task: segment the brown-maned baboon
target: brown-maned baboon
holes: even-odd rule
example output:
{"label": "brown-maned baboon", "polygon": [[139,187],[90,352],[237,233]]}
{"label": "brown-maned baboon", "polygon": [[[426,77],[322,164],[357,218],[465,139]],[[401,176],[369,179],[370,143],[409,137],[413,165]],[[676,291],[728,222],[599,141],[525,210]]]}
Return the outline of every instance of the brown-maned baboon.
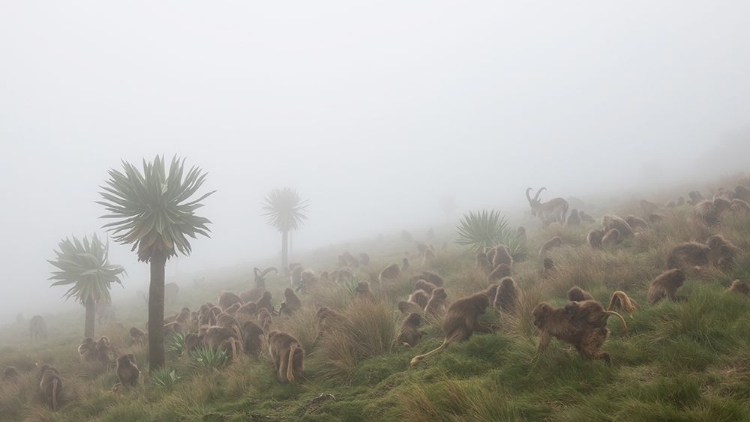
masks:
{"label": "brown-maned baboon", "polygon": [[355,290],[356,299],[366,301],[372,302],[373,303],[377,301],[370,287],[370,283],[366,281],[362,281],[358,283],[358,284]]}
{"label": "brown-maned baboon", "polygon": [[640,203],[641,207],[645,215],[651,214],[655,212],[659,209],[658,205],[650,201],[644,199],[640,201]]}
{"label": "brown-maned baboon", "polygon": [[418,279],[414,284],[414,291],[418,290],[422,290],[429,294],[431,294],[434,289],[438,287],[437,286],[423,279]]}
{"label": "brown-maned baboon", "polygon": [[193,333],[186,333],[184,340],[185,346],[184,351],[186,355],[190,355],[194,351],[198,349],[202,346],[203,342],[203,336],[199,334]]}
{"label": "brown-maned baboon", "polygon": [[305,373],[304,364],[304,360],[305,352],[298,340],[289,334],[277,331],[271,331],[268,335],[269,352],[273,358],[276,370],[276,374],[279,381],[283,382],[295,383],[295,375],[298,377],[304,377]]}
{"label": "brown-maned baboon", "polygon": [[669,269],[658,276],[652,281],[647,294],[647,302],[651,305],[655,304],[666,297],[672,300],[677,300],[676,291],[679,287],[681,287],[686,279],[685,273],[679,269]]}
{"label": "brown-maned baboon", "polygon": [[30,344],[35,340],[47,340],[47,327],[45,321],[41,315],[33,315],[29,322],[30,338]]}
{"label": "brown-maned baboon", "polygon": [[146,333],[136,327],[131,327],[130,331],[131,341],[131,345],[140,344],[145,344],[146,342]]}
{"label": "brown-maned baboon", "polygon": [[617,315],[626,328],[625,320],[616,312],[606,311],[597,301],[584,301],[582,302],[570,302],[567,306],[554,308],[546,303],[541,303],[533,310],[534,324],[540,331],[540,336],[538,348],[538,352],[543,352],[549,344],[552,337],[573,345],[582,357],[589,359],[593,358],[602,359],[609,363],[611,359],[607,353],[600,350],[609,333],[605,323],[610,315]]}
{"label": "brown-maned baboon", "polygon": [[371,260],[369,254],[363,252],[359,254],[359,263],[364,266],[368,266],[370,264]]}
{"label": "brown-maned baboon", "polygon": [[476,255],[476,268],[486,274],[488,274],[492,271],[493,267],[491,262],[488,257],[486,253],[482,251],[478,251]]}
{"label": "brown-maned baboon", "polygon": [[239,337],[239,333],[235,329],[218,326],[211,326],[206,329],[203,339],[203,342],[205,346],[217,351],[223,350],[229,360],[233,360],[237,358],[242,351],[242,343]]}
{"label": "brown-maned baboon", "polygon": [[606,233],[613,229],[618,229],[620,237],[625,238],[630,237],[634,235],[634,231],[626,221],[621,218],[617,216],[611,215],[605,215],[602,219],[602,224],[604,229],[604,233]]}
{"label": "brown-maned baboon", "polygon": [[15,381],[20,375],[17,369],[13,366],[8,366],[3,372],[2,380],[5,382]]}
{"label": "brown-maned baboon", "polygon": [[518,304],[521,299],[521,290],[512,277],[506,277],[501,280],[496,295],[492,304],[494,308],[498,309],[509,314],[515,314]]}
{"label": "brown-maned baboon", "polygon": [[596,221],[593,217],[582,210],[579,210],[579,215],[582,223],[588,224],[592,224]]}
{"label": "brown-maned baboon", "polygon": [[444,288],[440,287],[433,290],[433,291],[431,296],[425,307],[424,311],[426,316],[431,319],[436,320],[442,319],[446,312],[446,304],[447,294]]}
{"label": "brown-maned baboon", "polygon": [[511,267],[506,264],[499,264],[488,276],[488,282],[493,283],[499,281],[504,278],[511,276]]}
{"label": "brown-maned baboon", "polygon": [[282,311],[287,314],[290,315],[302,308],[302,304],[298,296],[294,292],[291,288],[286,288],[284,292],[285,300],[281,305],[280,314]]}
{"label": "brown-maned baboon", "polygon": [[504,245],[499,245],[494,248],[494,254],[492,259],[493,269],[500,265],[504,264],[512,268],[513,264],[513,260],[512,256],[508,247]]}
{"label": "brown-maned baboon", "polygon": [[243,349],[246,354],[252,356],[258,356],[262,348],[262,337],[264,334],[264,330],[257,324],[251,321],[246,321],[242,324],[241,331],[241,337],[243,340]]}
{"label": "brown-maned baboon", "polygon": [[612,293],[609,304],[607,308],[608,311],[617,310],[621,310],[627,312],[632,319],[634,311],[641,307],[623,291],[616,291]]}
{"label": "brown-maned baboon", "polygon": [[750,296],[750,286],[745,282],[738,279],[733,281],[731,285],[727,290],[729,292],[746,296]]}
{"label": "brown-maned baboon", "polygon": [[270,327],[273,323],[273,319],[270,312],[267,308],[263,308],[258,311],[257,317],[258,321],[258,325],[266,332],[270,332]]}
{"label": "brown-maned baboon", "polygon": [[546,277],[545,278],[549,276],[556,271],[556,267],[553,260],[550,258],[545,258],[543,262],[543,277]]}
{"label": "brown-maned baboon", "polygon": [[378,278],[381,283],[384,282],[395,281],[399,279],[402,274],[401,270],[398,265],[394,263],[388,266],[384,269],[380,273]]}
{"label": "brown-maned baboon", "polygon": [[265,291],[262,296],[256,303],[256,307],[258,310],[263,309],[267,309],[272,315],[275,313],[274,308],[272,304],[272,295],[269,291]]}
{"label": "brown-maned baboon", "polygon": [[709,249],[708,256],[709,264],[723,270],[727,270],[731,269],[734,263],[735,259],[739,252],[739,249],[733,244],[720,235],[712,235],[706,240],[706,245]]}
{"label": "brown-maned baboon", "polygon": [[695,242],[685,242],[673,247],[669,253],[667,259],[667,268],[670,269],[682,268],[709,265],[709,254],[710,250],[708,246]]}
{"label": "brown-maned baboon", "polygon": [[230,292],[222,292],[219,297],[218,301],[219,305],[224,312],[231,306],[236,303],[243,304],[243,301],[240,296],[234,293]]}
{"label": "brown-maned baboon", "polygon": [[420,289],[415,291],[409,296],[408,301],[414,303],[418,305],[423,309],[426,307],[432,293],[428,293]]}
{"label": "brown-maned baboon", "polygon": [[621,243],[622,239],[621,233],[618,229],[614,228],[605,233],[601,240],[603,248],[610,248]]}
{"label": "brown-maned baboon", "polygon": [[577,286],[574,286],[569,289],[567,293],[567,297],[569,301],[580,302],[588,300],[595,300],[595,298],[588,292],[584,290]]}
{"label": "brown-maned baboon", "polygon": [[418,313],[410,313],[400,326],[398,333],[397,342],[412,347],[414,347],[424,334],[424,332],[419,329],[422,319],[421,315]]}
{"label": "brown-maned baboon", "polygon": [[625,219],[626,223],[634,230],[636,231],[648,229],[648,225],[646,221],[636,216],[632,215],[628,215]]}
{"label": "brown-maned baboon", "polygon": [[479,318],[486,310],[490,305],[486,292],[482,291],[460,299],[450,305],[443,320],[443,326],[444,340],[440,347],[425,354],[416,356],[411,360],[410,365],[415,366],[422,360],[427,357],[435,354],[446,348],[451,343],[468,340],[475,331],[485,333],[491,332],[491,329],[479,323]]}
{"label": "brown-maned baboon", "polygon": [[135,359],[133,354],[126,354],[120,356],[117,360],[117,366],[116,373],[120,382],[124,386],[129,386],[136,387],[139,381],[140,372],[136,364]]}
{"label": "brown-maned baboon", "polygon": [[405,315],[409,315],[411,313],[416,313],[421,314],[423,310],[423,307],[421,307],[416,303],[409,301],[399,301],[397,306],[400,312]]}
{"label": "brown-maned baboon", "polygon": [[63,383],[59,371],[55,368],[48,365],[43,365],[40,371],[39,391],[42,397],[54,412],[59,408],[60,397],[63,387]]}
{"label": "brown-maned baboon", "polygon": [[581,224],[581,218],[577,209],[572,209],[569,216],[568,217],[566,223],[566,227],[571,227],[580,226]]}
{"label": "brown-maned baboon", "polygon": [[551,239],[545,243],[544,243],[539,252],[539,256],[542,260],[545,256],[546,258],[546,253],[551,249],[559,247],[563,244],[563,240],[558,236],[556,236]]}
{"label": "brown-maned baboon", "polygon": [[596,249],[602,249],[602,239],[604,235],[603,231],[599,230],[591,230],[587,236],[587,242],[591,248]]}
{"label": "brown-maned baboon", "polygon": [[407,271],[409,269],[410,265],[409,259],[405,257],[402,260],[402,264],[400,270],[402,273]]}

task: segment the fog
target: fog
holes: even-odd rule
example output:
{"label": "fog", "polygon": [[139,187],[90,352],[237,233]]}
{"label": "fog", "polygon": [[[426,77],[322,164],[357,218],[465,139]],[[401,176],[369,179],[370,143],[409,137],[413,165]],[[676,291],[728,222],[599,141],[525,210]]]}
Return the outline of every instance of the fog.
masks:
{"label": "fog", "polygon": [[[120,159],[138,163],[159,154],[183,157],[209,174],[204,190],[218,190],[199,212],[212,220],[212,238],[193,241],[194,255],[168,264],[167,274],[233,266],[275,257],[281,244],[278,232],[267,226],[260,207],[263,196],[273,187],[294,187],[309,204],[309,219],[294,236],[294,250],[314,249],[335,242],[445,223],[438,199],[452,194],[463,211],[491,206],[504,212],[525,207],[524,188],[547,186],[546,196],[584,196],[616,191],[635,191],[747,170],[750,148],[747,133],[750,115],[750,6],[745,2],[513,2],[293,2],[61,2],[0,2],[0,190],[3,194],[0,290],[13,301],[0,312],[0,323],[23,311],[25,315],[80,306],[61,299],[65,288],[49,288],[53,251],[64,236],[101,234],[103,207],[94,203],[110,168],[121,168]],[[110,242],[110,261],[126,267],[125,289],[115,286],[115,294],[145,287],[148,270],[127,247]]]}

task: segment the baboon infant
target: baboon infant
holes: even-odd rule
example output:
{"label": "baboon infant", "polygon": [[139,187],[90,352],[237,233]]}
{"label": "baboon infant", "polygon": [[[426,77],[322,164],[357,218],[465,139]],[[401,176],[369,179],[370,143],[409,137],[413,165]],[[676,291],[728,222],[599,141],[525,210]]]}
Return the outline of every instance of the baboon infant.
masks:
{"label": "baboon infant", "polygon": [[403,322],[399,330],[397,341],[402,344],[414,347],[420,339],[425,333],[419,329],[422,319],[420,314],[411,312]]}
{"label": "baboon infant", "polygon": [[685,273],[679,269],[672,269],[664,272],[653,280],[649,288],[647,295],[647,300],[650,305],[653,305],[666,297],[672,300],[677,300],[676,291],[679,287],[681,287],[686,279]]}
{"label": "baboon infant", "polygon": [[290,335],[279,331],[271,331],[268,335],[269,352],[273,358],[276,370],[278,380],[283,383],[287,381],[291,383],[295,383],[295,374],[299,377],[304,377],[305,373],[304,364],[304,360],[305,352],[297,339]]}
{"label": "baboon infant", "polygon": [[475,331],[485,333],[492,332],[489,328],[479,323],[479,318],[486,310],[490,305],[486,290],[467,297],[461,298],[450,305],[443,320],[444,342],[436,349],[425,354],[416,356],[410,362],[411,366],[415,366],[422,360],[427,357],[437,353],[444,349],[451,343],[468,340]]}
{"label": "baboon infant", "polygon": [[120,356],[117,360],[117,367],[116,372],[121,384],[124,386],[130,386],[134,387],[138,384],[140,372],[136,364],[133,353]]}

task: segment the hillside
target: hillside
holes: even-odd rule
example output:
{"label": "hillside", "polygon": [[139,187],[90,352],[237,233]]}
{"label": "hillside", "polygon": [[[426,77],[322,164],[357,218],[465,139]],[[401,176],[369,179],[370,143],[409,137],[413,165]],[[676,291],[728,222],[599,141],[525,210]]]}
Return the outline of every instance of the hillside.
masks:
{"label": "hillside", "polygon": [[[492,334],[478,334],[411,368],[410,358],[438,347],[444,339],[439,325],[422,324],[427,334],[413,349],[396,343],[397,330],[403,318],[395,305],[409,296],[414,283],[409,279],[427,269],[442,276],[449,302],[490,287],[486,274],[476,267],[474,255],[454,244],[455,234],[450,228],[438,230],[430,241],[420,234],[413,237],[436,245],[436,259],[421,261],[414,242],[404,242],[396,235],[305,255],[302,264],[318,273],[338,269],[336,256],[348,249],[354,256],[367,251],[373,261],[353,269],[354,282],[321,282],[300,295],[303,307],[292,316],[274,316],[272,328],[295,335],[305,349],[306,378],[297,384],[280,384],[266,347],[259,357],[242,356],[225,366],[202,364],[182,353],[183,343],[168,339],[168,368],[156,374],[147,374],[146,347],[130,344],[129,327],[145,327],[147,306],[136,298],[117,303],[117,321],[97,326],[97,336],[108,335],[119,354],[132,353],[141,369],[141,384],[134,389],[112,388],[118,382],[113,368],[93,363],[81,363],[77,352],[84,326],[80,312],[48,317],[49,339],[28,345],[28,322],[2,327],[0,334],[0,371],[12,365],[22,373],[16,382],[0,382],[0,420],[19,421],[481,421],[525,420],[566,421],[727,421],[750,420],[750,299],[725,291],[735,279],[750,281],[750,213],[727,211],[716,225],[708,226],[693,217],[693,206],[687,204],[657,211],[663,218],[611,248],[593,249],[586,243],[587,232],[601,228],[601,209],[620,215],[643,214],[636,199],[591,207],[597,222],[571,227],[528,228],[528,254],[516,256],[512,275],[523,293],[515,315],[489,309],[480,320],[496,329]],[[556,306],[567,304],[566,291],[576,284],[606,306],[613,291],[623,290],[642,307],[627,319],[627,333],[615,317],[609,319],[610,334],[602,349],[611,356],[611,364],[581,358],[572,346],[555,339],[543,353],[537,353],[538,332],[531,313],[541,301]],[[678,295],[685,299],[648,305],[646,297],[650,282],[666,269],[666,256],[674,246],[687,241],[703,242],[719,233],[741,250],[731,266],[690,268]],[[196,310],[207,301],[215,302],[222,291],[239,293],[252,287],[251,271],[208,273],[206,283],[183,282],[177,301],[167,306],[167,316],[185,307]],[[49,363],[59,368],[64,382],[62,408],[54,413],[37,396],[37,364]],[[337,310],[348,319],[347,329],[317,339],[316,311],[324,305]],[[379,283],[377,274],[389,264],[400,262],[407,255],[412,264],[397,281]],[[547,252],[557,270],[545,275],[538,252],[543,243],[558,235],[564,244]],[[277,310],[290,280],[273,274],[266,280]],[[377,300],[373,305],[354,299],[356,282],[369,281]]]}

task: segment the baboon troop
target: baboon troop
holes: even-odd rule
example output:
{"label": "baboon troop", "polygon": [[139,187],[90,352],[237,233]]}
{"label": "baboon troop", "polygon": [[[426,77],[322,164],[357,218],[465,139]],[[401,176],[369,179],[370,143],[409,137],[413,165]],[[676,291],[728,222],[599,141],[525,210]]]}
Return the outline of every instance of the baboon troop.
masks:
{"label": "baboon troop", "polygon": [[634,231],[638,231],[648,229],[648,223],[641,218],[632,215],[628,215],[625,219],[625,221]]}
{"label": "baboon troop", "polygon": [[653,305],[665,298],[672,300],[677,300],[676,292],[679,287],[681,287],[686,279],[685,273],[679,269],[671,269],[664,272],[654,279],[650,285],[647,295],[647,301],[649,305]]}
{"label": "baboon troop", "polygon": [[239,332],[235,329],[219,326],[210,326],[205,331],[203,338],[203,345],[214,350],[222,350],[230,361],[236,359],[242,351],[242,343],[239,337]]}
{"label": "baboon troop", "polygon": [[398,333],[397,342],[412,347],[414,347],[420,339],[425,333],[419,330],[420,325],[422,321],[422,316],[418,313],[410,313],[400,326]]}
{"label": "baboon troop", "polygon": [[543,352],[549,344],[552,337],[573,345],[582,357],[590,359],[604,359],[608,364],[611,360],[607,353],[600,350],[609,333],[606,323],[609,315],[615,315],[620,318],[625,329],[627,328],[624,319],[615,312],[605,310],[598,302],[590,300],[579,302],[571,302],[565,306],[555,308],[546,303],[540,303],[533,311],[534,325],[539,329],[540,333],[538,352]]}
{"label": "baboon troop", "polygon": [[707,238],[706,245],[709,249],[708,254],[709,264],[720,269],[725,270],[731,269],[734,263],[734,261],[740,250],[733,244],[720,235],[714,235]]}
{"label": "baboon troop", "polygon": [[411,366],[415,366],[426,357],[433,355],[441,351],[452,343],[468,340],[474,332],[491,333],[491,329],[479,323],[479,318],[486,310],[490,305],[486,292],[480,292],[467,297],[462,298],[456,301],[449,306],[445,315],[442,326],[444,335],[444,341],[438,348],[422,355],[415,356],[410,362]]}
{"label": "baboon troop", "polygon": [[723,213],[729,210],[732,204],[729,200],[720,197],[716,197],[712,200],[704,200],[695,205],[693,211],[693,215],[708,226],[714,226],[718,224]]}
{"label": "baboon troop", "polygon": [[30,344],[35,340],[47,340],[47,327],[45,321],[41,315],[33,315],[29,322],[30,338]]}
{"label": "baboon troop", "polygon": [[567,295],[568,300],[574,302],[582,302],[588,300],[595,300],[595,298],[588,292],[584,290],[577,286],[573,286],[568,290]]}
{"label": "baboon troop", "polygon": [[267,342],[269,346],[269,352],[274,361],[277,377],[279,381],[293,383],[295,382],[295,374],[299,379],[305,376],[304,362],[305,352],[298,340],[289,334],[277,331],[273,331],[268,334]]}
{"label": "baboon troop", "polygon": [[402,274],[401,270],[398,265],[394,263],[383,269],[379,275],[379,281],[382,282],[396,281],[400,278]]}
{"label": "baboon troop", "polygon": [[59,410],[60,396],[62,391],[63,385],[59,370],[49,365],[45,364],[40,368],[39,377],[39,390],[43,399],[53,411]]}
{"label": "baboon troop", "polygon": [[140,372],[136,364],[134,354],[126,354],[121,356],[117,360],[117,366],[116,373],[121,384],[127,387],[136,387],[139,381]]}

